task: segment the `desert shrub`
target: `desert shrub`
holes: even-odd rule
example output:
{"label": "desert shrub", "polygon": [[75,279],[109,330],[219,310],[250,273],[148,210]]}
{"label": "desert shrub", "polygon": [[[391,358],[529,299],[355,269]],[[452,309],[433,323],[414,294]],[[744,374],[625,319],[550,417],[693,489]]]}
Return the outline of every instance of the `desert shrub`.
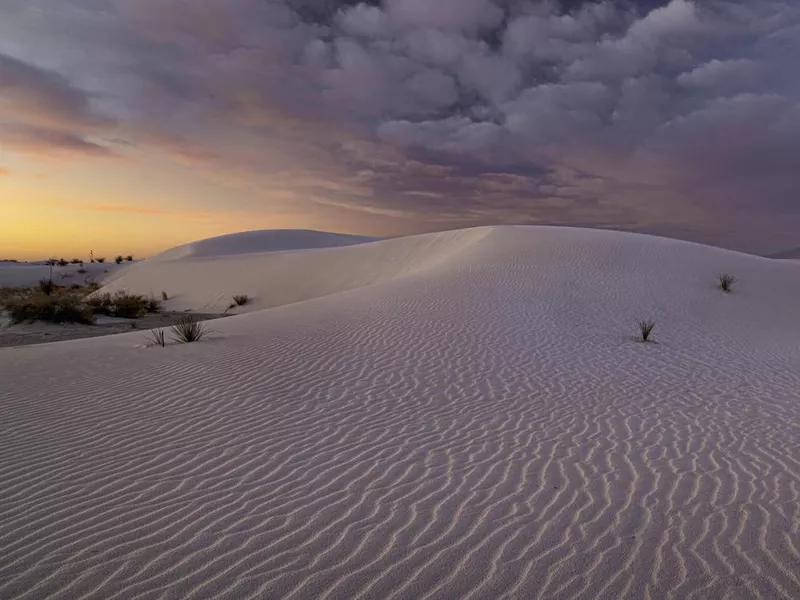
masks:
{"label": "desert shrub", "polygon": [[720,273],[718,276],[718,282],[719,288],[725,292],[730,292],[733,286],[737,281],[735,277],[729,274],[725,273]]}
{"label": "desert shrub", "polygon": [[87,299],[86,302],[94,314],[113,315],[113,300],[110,294],[106,293],[92,296]]}
{"label": "desert shrub", "polygon": [[132,256],[134,255],[127,255],[125,258],[126,261],[128,262],[132,262],[134,257]]}
{"label": "desert shrub", "polygon": [[106,259],[105,257],[99,257],[95,259],[97,263],[104,263]]}
{"label": "desert shrub", "polygon": [[142,295],[130,294],[124,291],[118,291],[112,298],[112,316],[123,318],[139,318],[145,315],[148,311],[148,299]]}
{"label": "desert shrub", "polygon": [[87,270],[83,268],[79,268],[77,271],[78,274],[86,274],[87,272]]}
{"label": "desert shrub", "polygon": [[234,295],[233,298],[234,303],[239,306],[245,305],[249,302],[249,298],[246,294],[242,294],[240,295]]}
{"label": "desert shrub", "polygon": [[149,332],[147,336],[148,341],[154,345],[158,345],[165,348],[166,342],[166,338],[164,329],[154,329]]}
{"label": "desert shrub", "polygon": [[82,264],[82,260],[78,258],[74,258],[70,261],[71,263],[72,264]]}
{"label": "desert shrub", "polygon": [[68,261],[62,258],[57,261],[58,266],[66,266],[70,263]]}
{"label": "desert shrub", "polygon": [[148,313],[156,313],[160,312],[161,308],[161,301],[151,296],[147,301],[147,305],[146,309]]}
{"label": "desert shrub", "polygon": [[46,295],[51,295],[56,288],[56,284],[50,279],[39,279],[37,289]]}
{"label": "desert shrub", "polygon": [[35,294],[25,298],[18,298],[7,301],[5,308],[9,312],[12,323],[20,323],[30,321],[43,321],[57,323],[70,323],[93,324],[94,316],[90,308],[77,297],[68,295],[56,296],[41,294]]}
{"label": "desert shrub", "polygon": [[170,328],[173,334],[175,341],[182,343],[189,343],[198,341],[207,335],[208,332],[203,322],[191,315],[187,315],[182,317]]}
{"label": "desert shrub", "polygon": [[654,327],[655,322],[651,320],[642,320],[638,322],[640,334],[640,340],[643,342],[647,342]]}
{"label": "desert shrub", "polygon": [[122,256],[120,255],[119,255],[114,259],[116,264],[122,264],[120,263],[124,260]]}
{"label": "desert shrub", "polygon": [[45,265],[50,266],[55,266],[57,263],[58,265],[58,259],[54,258],[50,258],[45,261]]}
{"label": "desert shrub", "polygon": [[168,294],[164,291],[162,291],[161,294],[162,301],[167,301],[169,298]]}

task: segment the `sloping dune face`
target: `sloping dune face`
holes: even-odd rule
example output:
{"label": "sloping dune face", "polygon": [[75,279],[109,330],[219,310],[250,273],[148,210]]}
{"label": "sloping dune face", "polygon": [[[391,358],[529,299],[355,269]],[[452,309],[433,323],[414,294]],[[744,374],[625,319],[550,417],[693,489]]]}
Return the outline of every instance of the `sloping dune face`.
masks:
{"label": "sloping dune face", "polygon": [[[244,294],[250,298],[249,304],[238,312],[269,308],[387,281],[400,276],[428,269],[489,234],[490,228],[473,229],[416,236],[366,243],[370,239],[315,232],[299,232],[299,239],[293,239],[290,232],[265,231],[226,236],[171,250],[127,270],[99,293],[114,292],[121,290],[159,297],[164,290],[170,299],[167,306],[174,310],[224,311],[230,304],[233,295]],[[327,248],[311,247],[296,251],[286,251],[300,245],[314,242]]]}
{"label": "sloping dune face", "polygon": [[[196,344],[143,347],[142,333],[0,350],[3,418],[0,455],[0,597],[5,598],[668,598],[800,598],[800,318],[800,268],[795,264],[646,236],[564,228],[500,227],[436,234],[330,249],[280,253],[289,264],[338,283],[274,297],[266,284],[252,292],[266,309],[213,322],[213,336]],[[262,257],[216,258],[164,261],[164,283],[194,268],[181,293],[196,303],[218,283],[192,287],[190,279],[249,269],[244,281],[260,268],[278,286],[308,285],[305,278]],[[653,344],[635,341],[638,319],[654,319]],[[729,294],[715,286],[717,273],[730,272],[738,280]]]}

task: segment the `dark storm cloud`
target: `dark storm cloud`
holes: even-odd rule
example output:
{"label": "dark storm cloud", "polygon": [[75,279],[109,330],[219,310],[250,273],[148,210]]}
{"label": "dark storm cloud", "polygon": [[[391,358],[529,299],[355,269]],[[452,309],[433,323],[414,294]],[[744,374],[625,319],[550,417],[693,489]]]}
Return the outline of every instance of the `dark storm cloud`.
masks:
{"label": "dark storm cloud", "polygon": [[[417,215],[438,222],[541,221],[694,232],[697,239],[718,240],[736,229],[750,237],[739,246],[757,247],[799,224],[797,169],[800,152],[800,82],[796,76],[800,46],[800,6],[789,0],[640,1],[398,0],[343,2],[317,0],[126,0],[12,0],[0,26],[0,50],[26,66],[14,97],[32,99],[24,123],[42,127],[41,114],[58,121],[69,112],[92,128],[95,114],[112,116],[135,144],[157,148],[187,164],[204,164],[210,173],[235,165],[242,177],[270,171],[272,180],[311,181],[308,189],[327,189],[327,202],[373,213]],[[751,229],[753,215],[770,230],[761,235]]]}

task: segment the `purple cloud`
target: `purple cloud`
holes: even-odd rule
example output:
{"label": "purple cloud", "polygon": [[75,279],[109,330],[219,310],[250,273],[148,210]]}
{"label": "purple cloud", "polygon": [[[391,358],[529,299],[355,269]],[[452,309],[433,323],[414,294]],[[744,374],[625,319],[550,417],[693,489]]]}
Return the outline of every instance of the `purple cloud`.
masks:
{"label": "purple cloud", "polygon": [[761,251],[792,242],[800,221],[796,157],[800,155],[800,83],[794,75],[800,43],[800,7],[789,0],[750,2],[676,0],[571,2],[512,0],[383,0],[358,3],[320,0],[117,0],[109,4],[87,0],[13,0],[0,25],[0,50],[16,80],[3,119],[29,127],[47,127],[102,147],[105,134],[160,151],[186,164],[204,166],[204,176],[247,180],[297,202],[318,202],[369,215],[396,215],[376,226],[383,232],[486,222],[555,222],[677,233],[697,239]]}

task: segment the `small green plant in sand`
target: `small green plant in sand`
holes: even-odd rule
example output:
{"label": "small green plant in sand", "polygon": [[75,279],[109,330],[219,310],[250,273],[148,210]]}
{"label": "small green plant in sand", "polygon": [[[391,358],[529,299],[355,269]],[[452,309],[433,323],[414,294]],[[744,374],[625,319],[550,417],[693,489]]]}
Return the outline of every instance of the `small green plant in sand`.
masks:
{"label": "small green plant in sand", "polygon": [[718,276],[718,285],[721,290],[727,293],[731,292],[733,285],[737,282],[736,278],[732,275],[725,273],[720,273]]}
{"label": "small green plant in sand", "polygon": [[655,322],[651,320],[640,320],[638,324],[640,335],[639,339],[643,342],[648,342],[652,331],[655,325]]}
{"label": "small green plant in sand", "polygon": [[205,337],[208,331],[204,323],[192,315],[187,315],[178,319],[176,323],[170,328],[173,335],[173,339],[180,343],[190,343],[198,341]]}

